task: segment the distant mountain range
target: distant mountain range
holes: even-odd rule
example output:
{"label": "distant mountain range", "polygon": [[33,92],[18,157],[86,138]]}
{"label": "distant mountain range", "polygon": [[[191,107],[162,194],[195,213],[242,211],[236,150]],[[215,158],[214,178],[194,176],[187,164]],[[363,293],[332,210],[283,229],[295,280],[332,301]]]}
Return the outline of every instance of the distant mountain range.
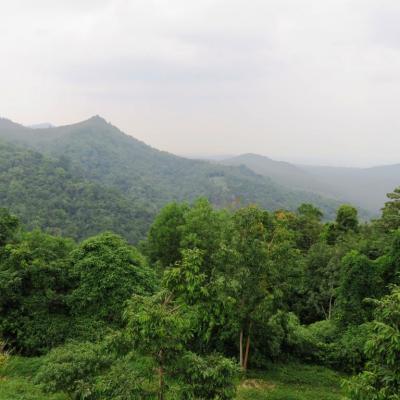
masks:
{"label": "distant mountain range", "polygon": [[400,185],[400,164],[391,165],[368,168],[351,168],[297,165],[273,160],[267,157],[255,154],[245,154],[219,161],[225,165],[238,166],[243,165],[257,173],[278,182],[283,185],[298,190],[310,191],[325,196],[336,199],[342,202],[349,202],[366,210],[373,215],[377,215],[387,199],[386,194]]}
{"label": "distant mountain range", "polygon": [[46,122],[45,123],[41,123],[30,125],[27,127],[34,129],[44,129],[56,127],[50,123]]}
{"label": "distant mountain range", "polygon": [[[236,207],[242,204],[256,203],[269,210],[282,208],[294,210],[303,202],[313,203],[323,210],[327,218],[332,218],[340,201],[309,191],[308,187],[295,186],[275,176],[271,178],[245,165],[224,165],[208,161],[188,159],[157,150],[134,138],[125,134],[97,115],[85,121],[67,126],[32,129],[5,119],[0,119],[0,151],[4,154],[19,154],[14,157],[0,157],[0,206],[5,206],[16,212],[29,227],[38,226],[68,234],[79,239],[100,230],[110,229],[120,233],[134,243],[142,238],[153,218],[161,207],[170,201],[191,201],[200,196],[205,196],[215,205],[221,207]],[[43,191],[34,186],[39,181]]]}

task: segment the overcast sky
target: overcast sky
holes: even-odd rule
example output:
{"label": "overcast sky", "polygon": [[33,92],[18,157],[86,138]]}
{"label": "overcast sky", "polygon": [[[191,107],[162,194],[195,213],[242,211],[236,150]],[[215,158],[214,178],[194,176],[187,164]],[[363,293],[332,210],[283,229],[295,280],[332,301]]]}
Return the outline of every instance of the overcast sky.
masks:
{"label": "overcast sky", "polygon": [[400,162],[400,0],[81,0],[0,0],[0,115],[24,124],[50,122],[57,125],[75,122],[99,114],[124,131],[158,148],[180,154],[233,154],[253,152],[288,161],[359,166]]}

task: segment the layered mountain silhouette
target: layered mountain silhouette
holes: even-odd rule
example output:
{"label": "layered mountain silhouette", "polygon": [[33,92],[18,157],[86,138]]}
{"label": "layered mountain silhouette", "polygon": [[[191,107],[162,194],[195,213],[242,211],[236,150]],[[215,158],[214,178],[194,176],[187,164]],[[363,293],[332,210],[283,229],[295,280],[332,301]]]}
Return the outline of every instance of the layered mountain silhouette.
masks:
{"label": "layered mountain silhouette", "polygon": [[[327,218],[332,218],[342,199],[329,199],[329,191],[321,190],[304,179],[312,173],[289,164],[280,164],[280,168],[260,170],[248,162],[224,162],[237,165],[224,165],[206,161],[189,159],[158,150],[124,133],[98,115],[85,121],[60,127],[31,128],[0,118],[0,151],[5,155],[0,158],[0,206],[7,207],[18,214],[28,226],[46,228],[80,239],[101,230],[111,229],[124,235],[129,241],[136,242],[142,238],[155,215],[162,206],[171,201],[191,201],[203,195],[218,207],[235,207],[251,203],[257,204],[269,210],[284,209],[295,210],[302,202],[312,203],[321,208]],[[67,219],[75,226],[75,230],[68,228]],[[44,191],[34,190],[39,183]],[[323,181],[315,174],[314,182]]]}
{"label": "layered mountain silhouette", "polygon": [[400,186],[400,164],[373,167],[369,168],[351,168],[297,165],[273,160],[267,157],[255,154],[244,154],[239,156],[226,159],[220,162],[226,165],[246,166],[255,172],[294,189],[309,191],[345,202],[349,202],[368,211],[372,215],[378,215],[386,200],[386,194],[392,191],[395,187]]}

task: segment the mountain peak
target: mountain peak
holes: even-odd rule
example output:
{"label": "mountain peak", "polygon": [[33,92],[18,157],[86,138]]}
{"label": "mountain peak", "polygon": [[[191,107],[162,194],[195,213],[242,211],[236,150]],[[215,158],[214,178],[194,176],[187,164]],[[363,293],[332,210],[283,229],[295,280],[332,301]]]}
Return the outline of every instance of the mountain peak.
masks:
{"label": "mountain peak", "polygon": [[87,120],[83,122],[92,122],[96,123],[107,124],[108,126],[108,123],[104,118],[99,115],[95,115],[91,117]]}

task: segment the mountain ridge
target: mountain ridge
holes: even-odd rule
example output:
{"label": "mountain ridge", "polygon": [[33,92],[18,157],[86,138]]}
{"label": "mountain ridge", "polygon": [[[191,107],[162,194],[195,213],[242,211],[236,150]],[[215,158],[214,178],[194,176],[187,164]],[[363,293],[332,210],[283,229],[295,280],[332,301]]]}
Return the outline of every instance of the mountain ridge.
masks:
{"label": "mountain ridge", "polygon": [[400,164],[390,164],[363,168],[359,167],[340,167],[293,164],[274,160],[269,157],[251,153],[247,153],[225,160],[221,160],[221,164],[234,165],[244,165],[256,172],[275,180],[279,180],[283,185],[295,187],[299,190],[306,190],[330,197],[342,202],[349,202],[363,208],[376,215],[383,206],[386,199],[386,194],[390,192],[396,187],[400,185]]}
{"label": "mountain ridge", "polygon": [[[74,170],[78,171],[86,182],[95,184],[118,193],[136,209],[142,209],[143,205],[154,216],[161,207],[172,201],[192,201],[199,197],[207,197],[216,207],[229,207],[254,203],[268,210],[285,209],[294,210],[302,203],[313,203],[323,210],[327,218],[333,218],[339,202],[314,193],[292,190],[243,166],[235,166],[223,165],[202,160],[192,160],[163,151],[158,150],[123,132],[100,116],[95,116],[77,123],[51,128],[33,129],[8,121],[0,120],[0,139],[35,151],[48,157],[70,163]],[[6,202],[0,206],[10,206]]]}

